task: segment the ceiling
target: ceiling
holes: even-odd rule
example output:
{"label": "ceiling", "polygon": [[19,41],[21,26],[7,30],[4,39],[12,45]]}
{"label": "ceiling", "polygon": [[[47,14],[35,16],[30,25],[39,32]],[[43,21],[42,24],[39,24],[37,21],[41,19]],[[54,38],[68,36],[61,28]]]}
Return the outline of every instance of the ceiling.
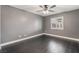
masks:
{"label": "ceiling", "polygon": [[[54,12],[51,12],[47,14],[43,14],[42,12],[37,12],[37,10],[41,10],[42,8],[38,6],[40,5],[12,5],[10,6],[14,7],[25,10],[26,11],[36,14],[43,16],[46,16],[55,14],[63,12],[71,11],[74,10],[79,9],[79,5],[56,5],[56,7],[51,9],[52,10],[54,10]],[[51,5],[50,4],[50,6],[51,6]]]}

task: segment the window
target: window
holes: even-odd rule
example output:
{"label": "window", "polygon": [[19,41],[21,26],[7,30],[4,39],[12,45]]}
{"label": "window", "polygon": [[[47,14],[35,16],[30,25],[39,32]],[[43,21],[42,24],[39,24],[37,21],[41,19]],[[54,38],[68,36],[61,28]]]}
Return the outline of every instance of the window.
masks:
{"label": "window", "polygon": [[50,19],[51,27],[51,29],[63,30],[64,29],[63,22],[63,16],[59,17],[52,18]]}

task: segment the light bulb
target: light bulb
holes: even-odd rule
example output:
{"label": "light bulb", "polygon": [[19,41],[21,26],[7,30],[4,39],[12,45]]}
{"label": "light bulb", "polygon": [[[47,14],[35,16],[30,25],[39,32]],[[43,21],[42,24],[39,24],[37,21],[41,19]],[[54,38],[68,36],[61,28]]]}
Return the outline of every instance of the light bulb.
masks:
{"label": "light bulb", "polygon": [[43,14],[48,14],[48,10],[44,11],[43,10]]}
{"label": "light bulb", "polygon": [[49,13],[47,9],[46,14],[48,14]]}
{"label": "light bulb", "polygon": [[46,11],[43,11],[43,14],[46,14]]}

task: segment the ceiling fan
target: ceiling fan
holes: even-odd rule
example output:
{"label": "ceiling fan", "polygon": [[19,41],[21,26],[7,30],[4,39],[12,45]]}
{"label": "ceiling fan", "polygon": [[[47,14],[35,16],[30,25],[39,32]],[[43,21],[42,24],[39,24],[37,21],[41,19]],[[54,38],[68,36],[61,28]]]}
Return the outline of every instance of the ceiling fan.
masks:
{"label": "ceiling fan", "polygon": [[51,5],[53,6],[47,5],[40,5],[39,7],[43,8],[41,9],[43,10],[37,10],[37,12],[42,12],[44,14],[48,14],[50,12],[55,12],[52,10],[51,9],[57,6],[55,5]]}

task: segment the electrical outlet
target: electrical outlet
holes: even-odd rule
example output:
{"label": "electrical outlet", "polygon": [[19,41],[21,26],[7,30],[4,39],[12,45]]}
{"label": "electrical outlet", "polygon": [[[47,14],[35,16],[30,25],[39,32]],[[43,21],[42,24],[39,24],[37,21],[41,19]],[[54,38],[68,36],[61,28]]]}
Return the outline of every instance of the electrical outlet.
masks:
{"label": "electrical outlet", "polygon": [[26,36],[28,35],[23,35]]}
{"label": "electrical outlet", "polygon": [[21,38],[23,36],[19,35],[18,37]]}

